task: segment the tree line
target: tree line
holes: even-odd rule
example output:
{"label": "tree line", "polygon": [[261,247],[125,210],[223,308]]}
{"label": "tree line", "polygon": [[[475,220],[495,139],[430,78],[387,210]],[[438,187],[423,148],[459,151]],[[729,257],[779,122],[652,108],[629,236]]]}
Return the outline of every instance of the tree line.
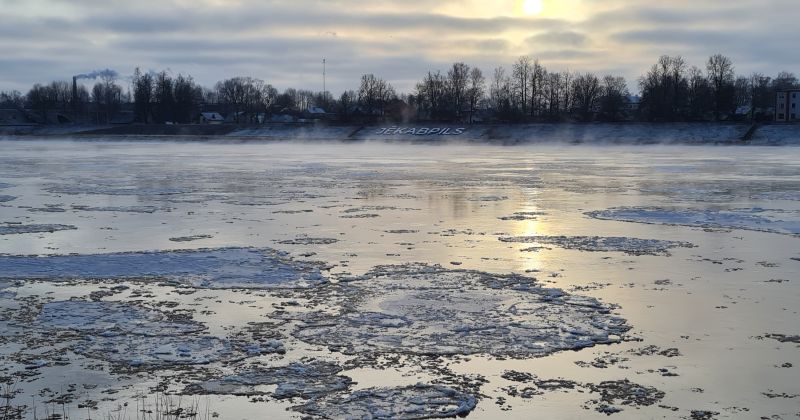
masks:
{"label": "tree line", "polygon": [[299,115],[313,107],[325,109],[328,119],[341,122],[368,121],[515,122],[550,121],[709,121],[728,120],[740,113],[749,119],[771,119],[777,90],[800,89],[800,83],[794,73],[782,72],[773,77],[758,73],[737,76],[732,59],[716,53],[701,66],[690,65],[682,56],[662,56],[636,81],[638,96],[633,96],[624,77],[611,74],[598,75],[590,72],[552,71],[530,56],[521,56],[509,67],[496,67],[488,79],[482,70],[462,62],[454,63],[447,71],[428,71],[409,93],[400,93],[387,81],[373,74],[362,75],[357,89],[344,91],[337,99],[327,92],[288,88],[282,92],[263,80],[251,77],[235,77],[217,82],[211,89],[199,85],[188,75],[135,70],[127,87],[110,74],[102,74],[89,91],[83,84],[60,81],[34,85],[26,95],[15,91],[0,92],[0,106],[31,109],[44,117],[53,112],[89,116],[97,122],[108,122],[123,108],[132,109],[135,121],[142,123],[194,123],[202,111],[213,110],[228,116],[228,121],[241,124],[265,123],[268,116],[284,114]]}

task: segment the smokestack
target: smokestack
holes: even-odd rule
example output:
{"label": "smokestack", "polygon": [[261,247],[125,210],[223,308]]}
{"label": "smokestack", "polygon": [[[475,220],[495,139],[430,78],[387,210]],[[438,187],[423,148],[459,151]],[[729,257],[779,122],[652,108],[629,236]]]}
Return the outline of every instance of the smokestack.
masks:
{"label": "smokestack", "polygon": [[72,84],[72,101],[73,109],[77,109],[78,107],[78,98],[77,81],[77,77],[73,75]]}

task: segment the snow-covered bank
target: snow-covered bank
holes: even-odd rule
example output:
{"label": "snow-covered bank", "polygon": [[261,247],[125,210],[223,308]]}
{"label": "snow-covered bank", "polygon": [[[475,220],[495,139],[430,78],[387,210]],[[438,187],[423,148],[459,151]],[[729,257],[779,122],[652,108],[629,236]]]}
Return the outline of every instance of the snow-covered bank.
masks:
{"label": "snow-covered bank", "polygon": [[252,126],[220,125],[141,125],[90,127],[82,126],[0,127],[0,136],[39,136],[44,137],[75,136],[89,139],[96,138],[126,138],[133,137],[164,138],[186,138],[194,140],[255,140],[276,141],[295,140],[318,141],[355,141],[378,140],[421,142],[444,142],[452,140],[501,144],[511,144],[549,142],[630,144],[743,144],[766,145],[800,145],[800,125],[778,124],[758,126],[750,141],[742,141],[752,125],[743,123],[627,123],[492,125],[439,125],[431,123],[360,126],[353,125],[275,124]]}

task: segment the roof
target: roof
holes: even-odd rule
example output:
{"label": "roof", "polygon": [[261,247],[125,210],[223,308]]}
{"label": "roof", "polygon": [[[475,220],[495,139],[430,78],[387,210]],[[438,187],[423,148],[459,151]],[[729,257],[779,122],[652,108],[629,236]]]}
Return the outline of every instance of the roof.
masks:
{"label": "roof", "polygon": [[214,121],[223,121],[224,119],[221,114],[220,114],[216,112],[205,112],[201,113],[201,116],[207,120]]}

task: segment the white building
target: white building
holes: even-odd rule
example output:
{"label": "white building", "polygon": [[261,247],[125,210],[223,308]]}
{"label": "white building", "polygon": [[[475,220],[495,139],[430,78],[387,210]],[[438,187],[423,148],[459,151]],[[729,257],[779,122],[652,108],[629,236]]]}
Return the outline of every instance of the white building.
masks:
{"label": "white building", "polygon": [[800,90],[789,90],[785,91],[777,91],[777,101],[775,111],[775,120],[778,122],[785,122],[800,121]]}
{"label": "white building", "polygon": [[215,112],[205,112],[200,114],[200,124],[221,124],[225,121],[224,117],[220,114]]}

